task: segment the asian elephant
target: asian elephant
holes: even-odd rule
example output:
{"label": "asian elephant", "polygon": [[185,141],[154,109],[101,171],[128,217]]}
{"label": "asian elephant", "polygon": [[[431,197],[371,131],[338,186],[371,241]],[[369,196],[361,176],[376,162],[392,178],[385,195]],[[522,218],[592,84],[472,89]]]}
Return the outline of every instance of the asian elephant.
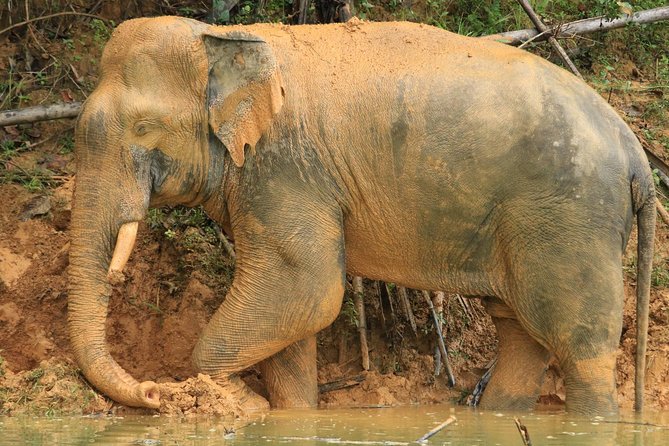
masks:
{"label": "asian elephant", "polygon": [[[89,382],[116,401],[133,406],[159,407],[159,387],[151,382],[138,383],[111,358],[104,336],[111,277],[122,270],[133,248],[137,227],[150,207],[168,204],[199,205],[234,238],[237,253],[236,270],[230,291],[201,336],[192,356],[197,367],[237,394],[249,408],[268,404],[247,388],[236,373],[259,362],[273,407],[314,406],[317,402],[315,334],[336,319],[342,302],[346,272],[416,288],[484,296],[500,337],[498,363],[481,403],[488,408],[533,408],[550,353],[556,356],[564,374],[570,412],[616,412],[615,358],[622,327],[623,292],[622,257],[636,216],[639,229],[638,271],[639,361],[644,355],[655,219],[653,177],[639,142],[613,109],[581,80],[538,57],[499,43],[460,36],[430,26],[408,23],[355,23],[315,26],[259,25],[220,27],[174,17],[129,20],[117,27],[104,51],[98,86],[86,101],[76,125],[77,180],[71,225],[69,331],[77,360]],[[643,366],[637,368],[638,383],[643,383]]]}

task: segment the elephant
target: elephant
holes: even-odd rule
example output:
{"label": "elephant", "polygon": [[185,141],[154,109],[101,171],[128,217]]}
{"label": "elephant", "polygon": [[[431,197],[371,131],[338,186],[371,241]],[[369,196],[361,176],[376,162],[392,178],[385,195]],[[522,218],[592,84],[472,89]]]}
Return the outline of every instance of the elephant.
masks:
{"label": "elephant", "polygon": [[123,270],[135,243],[138,225],[150,207],[169,205],[201,206],[236,242],[236,269],[230,290],[202,333],[192,353],[195,366],[235,394],[245,408],[268,408],[268,401],[248,389],[238,373],[258,363],[272,407],[315,407],[318,402],[315,335],[334,321],[341,308],[347,273],[415,288],[484,297],[499,336],[499,358],[481,402],[481,407],[531,409],[535,405],[549,357],[554,354],[565,376],[567,411],[582,413],[616,413],[615,357],[622,329],[623,291],[622,257],[635,221],[638,225],[637,294],[638,319],[637,406],[641,407],[655,217],[653,176],[638,140],[612,107],[581,80],[541,58],[497,42],[457,35],[431,26],[402,22],[289,26],[278,24],[215,26],[176,16],[128,20],[117,27],[103,52],[99,82],[84,104],[75,128],[75,150],[78,166],[72,214],[68,306],[68,328],[74,355],[86,378],[99,390],[124,405],[159,408],[159,387],[151,381],[139,383],[111,358],[105,335],[107,305],[114,277]]}

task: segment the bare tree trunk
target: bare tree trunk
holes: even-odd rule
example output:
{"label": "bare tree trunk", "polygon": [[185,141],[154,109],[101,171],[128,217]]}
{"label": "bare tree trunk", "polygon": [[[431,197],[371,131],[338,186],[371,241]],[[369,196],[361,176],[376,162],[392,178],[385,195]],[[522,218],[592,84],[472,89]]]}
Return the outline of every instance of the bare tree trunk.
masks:
{"label": "bare tree trunk", "polygon": [[339,22],[343,23],[346,22],[352,18],[352,0],[316,0],[316,9],[320,23],[332,23]]}
{"label": "bare tree trunk", "polygon": [[298,24],[304,24],[306,23],[309,6],[310,0],[299,0],[299,7]]}

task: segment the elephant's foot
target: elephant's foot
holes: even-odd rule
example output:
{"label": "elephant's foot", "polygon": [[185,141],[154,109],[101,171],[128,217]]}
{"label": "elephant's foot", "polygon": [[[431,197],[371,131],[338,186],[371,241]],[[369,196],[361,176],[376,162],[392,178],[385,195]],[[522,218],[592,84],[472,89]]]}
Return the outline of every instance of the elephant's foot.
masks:
{"label": "elephant's foot", "polygon": [[315,408],[318,404],[318,396],[316,350],[316,339],[314,335],[293,344],[260,363],[260,367],[268,392],[272,408]]}
{"label": "elephant's foot", "polygon": [[212,377],[213,380],[229,394],[238,401],[239,406],[243,412],[248,413],[252,412],[265,411],[269,410],[270,406],[268,401],[250,389],[238,375],[233,374],[231,375]]}

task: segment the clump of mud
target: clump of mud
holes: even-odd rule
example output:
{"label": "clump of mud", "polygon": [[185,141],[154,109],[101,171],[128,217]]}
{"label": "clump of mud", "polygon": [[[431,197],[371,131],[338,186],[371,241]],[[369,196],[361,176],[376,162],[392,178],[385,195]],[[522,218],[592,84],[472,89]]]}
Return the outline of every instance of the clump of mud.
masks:
{"label": "clump of mud", "polygon": [[199,374],[180,383],[166,383],[160,384],[161,402],[159,413],[169,415],[213,415],[225,417],[243,418],[246,416],[236,399],[207,375]]}
{"label": "clump of mud", "polygon": [[41,361],[38,367],[31,370],[14,373],[7,368],[1,356],[0,358],[0,415],[69,415],[93,413],[107,413],[110,409],[113,403],[94,391],[83,378],[77,368],[64,362],[54,359]]}

